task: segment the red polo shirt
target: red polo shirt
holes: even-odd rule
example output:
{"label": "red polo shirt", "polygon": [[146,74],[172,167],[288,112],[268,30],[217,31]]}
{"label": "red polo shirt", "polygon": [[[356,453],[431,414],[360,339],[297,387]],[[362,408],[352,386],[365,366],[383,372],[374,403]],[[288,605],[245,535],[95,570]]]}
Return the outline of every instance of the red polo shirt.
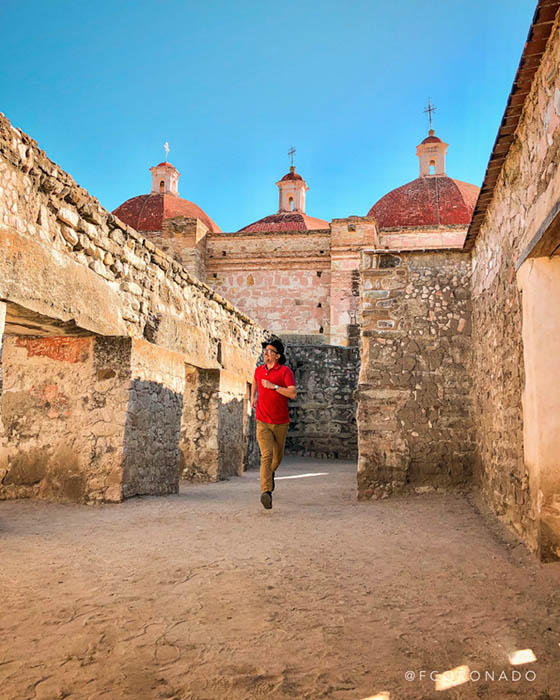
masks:
{"label": "red polo shirt", "polygon": [[261,379],[267,379],[274,384],[283,388],[296,385],[294,375],[291,369],[285,365],[280,364],[276,364],[269,370],[264,364],[257,367],[255,371],[254,378],[257,384],[258,393],[256,407],[256,419],[262,422],[279,425],[289,423],[288,398],[283,396],[273,389],[264,388],[261,383]]}

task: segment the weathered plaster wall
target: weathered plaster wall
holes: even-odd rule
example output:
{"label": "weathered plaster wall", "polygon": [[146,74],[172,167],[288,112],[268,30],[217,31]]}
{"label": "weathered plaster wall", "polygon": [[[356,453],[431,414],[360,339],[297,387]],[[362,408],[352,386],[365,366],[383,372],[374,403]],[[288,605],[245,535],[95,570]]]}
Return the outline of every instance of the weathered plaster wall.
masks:
{"label": "weathered plaster wall", "polygon": [[296,400],[289,402],[291,423],[286,443],[286,452],[311,457],[353,459],[357,458],[357,430],[356,426],[354,392],[357,386],[359,367],[359,353],[357,348],[289,344],[286,351],[287,365],[294,371],[298,395]]}
{"label": "weathered plaster wall", "polygon": [[560,556],[560,394],[558,388],[558,378],[560,374],[560,255],[548,258],[542,257],[527,259],[519,270],[518,279],[523,301],[523,354],[526,382],[523,398],[523,430],[525,463],[529,473],[530,490],[537,493],[537,504],[539,511],[539,554],[544,561],[558,560]]}
{"label": "weathered plaster wall", "polygon": [[[542,501],[539,497],[538,481],[524,455],[522,402],[525,384],[522,338],[523,319],[521,298],[516,277],[516,263],[560,198],[560,38],[557,24],[552,32],[542,63],[536,74],[515,138],[494,190],[494,195],[474,247],[472,280],[474,359],[473,368],[473,395],[475,399],[475,424],[480,463],[476,476],[486,500],[498,515],[516,531],[532,549],[540,549],[540,520]],[[559,495],[554,507],[554,493],[549,493],[546,499],[560,517]]]}
{"label": "weathered plaster wall", "polygon": [[[262,333],[257,325],[148,241],[108,212],[66,173],[48,159],[31,138],[12,126],[2,115],[0,121],[0,230],[2,238],[0,249],[0,298],[29,310],[94,333],[144,338],[156,344],[184,354],[187,360],[198,366],[220,368],[219,356],[228,344],[244,361],[244,373],[251,376]],[[6,333],[14,332],[8,322]]]}
{"label": "weathered plaster wall", "polygon": [[[114,500],[138,494],[175,492],[178,484],[185,364],[214,371],[219,378],[219,420],[211,426],[213,438],[225,446],[218,451],[219,473],[240,473],[245,447],[243,404],[263,335],[261,328],[147,240],[103,209],[99,203],[47,158],[34,141],[0,117],[0,298],[6,319],[4,336],[9,352],[4,353],[2,367],[7,383],[1,397],[4,432],[0,434],[0,497],[31,496],[66,498],[83,501]],[[169,222],[161,238],[190,240],[190,264],[204,277],[201,252],[205,231],[185,220]],[[78,359],[69,360],[65,348],[81,347],[85,348]],[[99,366],[105,342],[110,350],[106,365]]]}
{"label": "weathered plaster wall", "polygon": [[88,337],[82,338],[54,337],[44,338],[6,337],[3,361],[5,382],[2,397],[2,415],[7,438],[7,447],[0,461],[0,498],[33,497],[52,498],[82,502],[113,501],[139,494],[165,494],[177,491],[179,473],[178,444],[183,395],[184,373],[182,358],[176,353],[159,349],[144,341],[121,338]]}
{"label": "weathered plaster wall", "polygon": [[361,286],[361,367],[359,381],[357,418],[359,451],[358,492],[360,498],[378,498],[403,489],[408,485],[419,487],[452,485],[470,479],[474,457],[470,403],[470,350],[471,336],[469,279],[470,275],[470,257],[456,251],[434,252],[377,252],[362,253]]}
{"label": "weathered plaster wall", "polygon": [[365,248],[378,247],[378,231],[374,218],[353,216],[345,219],[333,219],[331,226],[331,266],[330,321],[329,344],[344,346],[357,346],[359,333],[358,327],[359,305],[360,253]]}
{"label": "weathered plaster wall", "polygon": [[320,336],[329,332],[329,324],[330,272],[309,270],[263,270],[251,268],[249,264],[244,272],[226,271],[215,273],[216,277],[208,280],[218,292],[231,300],[233,304],[255,319],[259,324],[279,335],[303,333]]}
{"label": "weathered plaster wall", "polygon": [[115,437],[124,431],[130,374],[130,347],[117,348],[111,362],[106,361],[98,379],[93,338],[53,338],[43,339],[6,337],[3,352],[4,388],[2,399],[2,415],[9,447],[1,466],[0,496],[10,498],[35,496],[80,501],[99,498],[111,501],[120,501],[122,478],[120,466],[122,451]]}
{"label": "weathered plaster wall", "polygon": [[328,335],[330,314],[330,232],[284,232],[280,233],[215,234],[207,236],[207,283],[260,324],[277,334],[302,334],[322,336]]}
{"label": "weathered plaster wall", "polygon": [[464,242],[468,227],[463,225],[451,225],[449,226],[434,226],[402,228],[383,228],[379,230],[379,248],[414,250],[461,248]]}

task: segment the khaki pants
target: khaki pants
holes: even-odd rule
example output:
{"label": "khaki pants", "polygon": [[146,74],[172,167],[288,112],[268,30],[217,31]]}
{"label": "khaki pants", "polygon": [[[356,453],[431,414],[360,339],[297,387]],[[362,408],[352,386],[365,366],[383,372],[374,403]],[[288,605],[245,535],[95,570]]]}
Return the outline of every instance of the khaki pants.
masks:
{"label": "khaki pants", "polygon": [[260,475],[261,491],[272,491],[272,475],[279,465],[283,457],[285,441],[289,426],[289,424],[271,424],[256,420],[256,435],[261,454]]}

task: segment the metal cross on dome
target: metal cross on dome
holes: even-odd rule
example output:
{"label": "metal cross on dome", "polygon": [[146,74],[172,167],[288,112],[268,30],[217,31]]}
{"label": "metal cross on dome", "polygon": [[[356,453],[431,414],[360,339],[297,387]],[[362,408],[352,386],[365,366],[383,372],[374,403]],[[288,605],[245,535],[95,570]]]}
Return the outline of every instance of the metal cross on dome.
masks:
{"label": "metal cross on dome", "polygon": [[168,158],[168,154],[170,149],[169,148],[168,142],[166,141],[164,145],[164,148],[166,153],[165,162],[167,162]]}
{"label": "metal cross on dome", "polygon": [[288,154],[290,157],[291,165],[293,168],[294,162],[294,156],[296,152],[296,150],[293,146],[289,149]]}
{"label": "metal cross on dome", "polygon": [[430,130],[432,130],[432,113],[436,111],[437,108],[433,105],[431,104],[430,99],[429,97],[428,100],[428,107],[424,109],[424,113],[429,115],[429,118]]}

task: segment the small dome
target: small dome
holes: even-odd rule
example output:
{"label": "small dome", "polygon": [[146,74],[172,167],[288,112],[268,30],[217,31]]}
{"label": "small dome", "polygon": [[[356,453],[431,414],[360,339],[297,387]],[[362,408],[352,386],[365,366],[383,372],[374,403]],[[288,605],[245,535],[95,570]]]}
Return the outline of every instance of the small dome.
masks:
{"label": "small dome", "polygon": [[151,192],[151,194],[146,194],[134,197],[126,201],[112,212],[124,222],[138,231],[160,231],[165,220],[180,216],[200,219],[212,233],[221,233],[220,229],[200,207],[189,201],[172,194]]}
{"label": "small dome", "polygon": [[421,143],[421,144],[434,143],[443,143],[442,138],[441,140],[438,136],[430,135],[424,139]]}
{"label": "small dome", "polygon": [[156,167],[166,167],[171,168],[176,170],[176,169],[173,165],[166,161],[167,162],[162,162],[157,165]]}
{"label": "small dome", "polygon": [[380,228],[446,225],[466,225],[470,223],[479,192],[477,186],[450,178],[445,176],[421,177],[391,191],[374,204],[367,215],[375,217]]}
{"label": "small dome", "polygon": [[303,180],[303,177],[299,174],[294,171],[296,170],[292,170],[280,179],[282,180],[280,181],[297,180]]}
{"label": "small dome", "polygon": [[301,231],[329,229],[329,222],[309,216],[298,212],[286,212],[267,216],[239,230],[239,232],[270,232],[293,231]]}
{"label": "small dome", "polygon": [[441,138],[435,136],[435,131],[431,128],[430,128],[428,137],[427,137],[422,141],[420,145],[432,143],[443,143],[442,139],[439,139]]}

